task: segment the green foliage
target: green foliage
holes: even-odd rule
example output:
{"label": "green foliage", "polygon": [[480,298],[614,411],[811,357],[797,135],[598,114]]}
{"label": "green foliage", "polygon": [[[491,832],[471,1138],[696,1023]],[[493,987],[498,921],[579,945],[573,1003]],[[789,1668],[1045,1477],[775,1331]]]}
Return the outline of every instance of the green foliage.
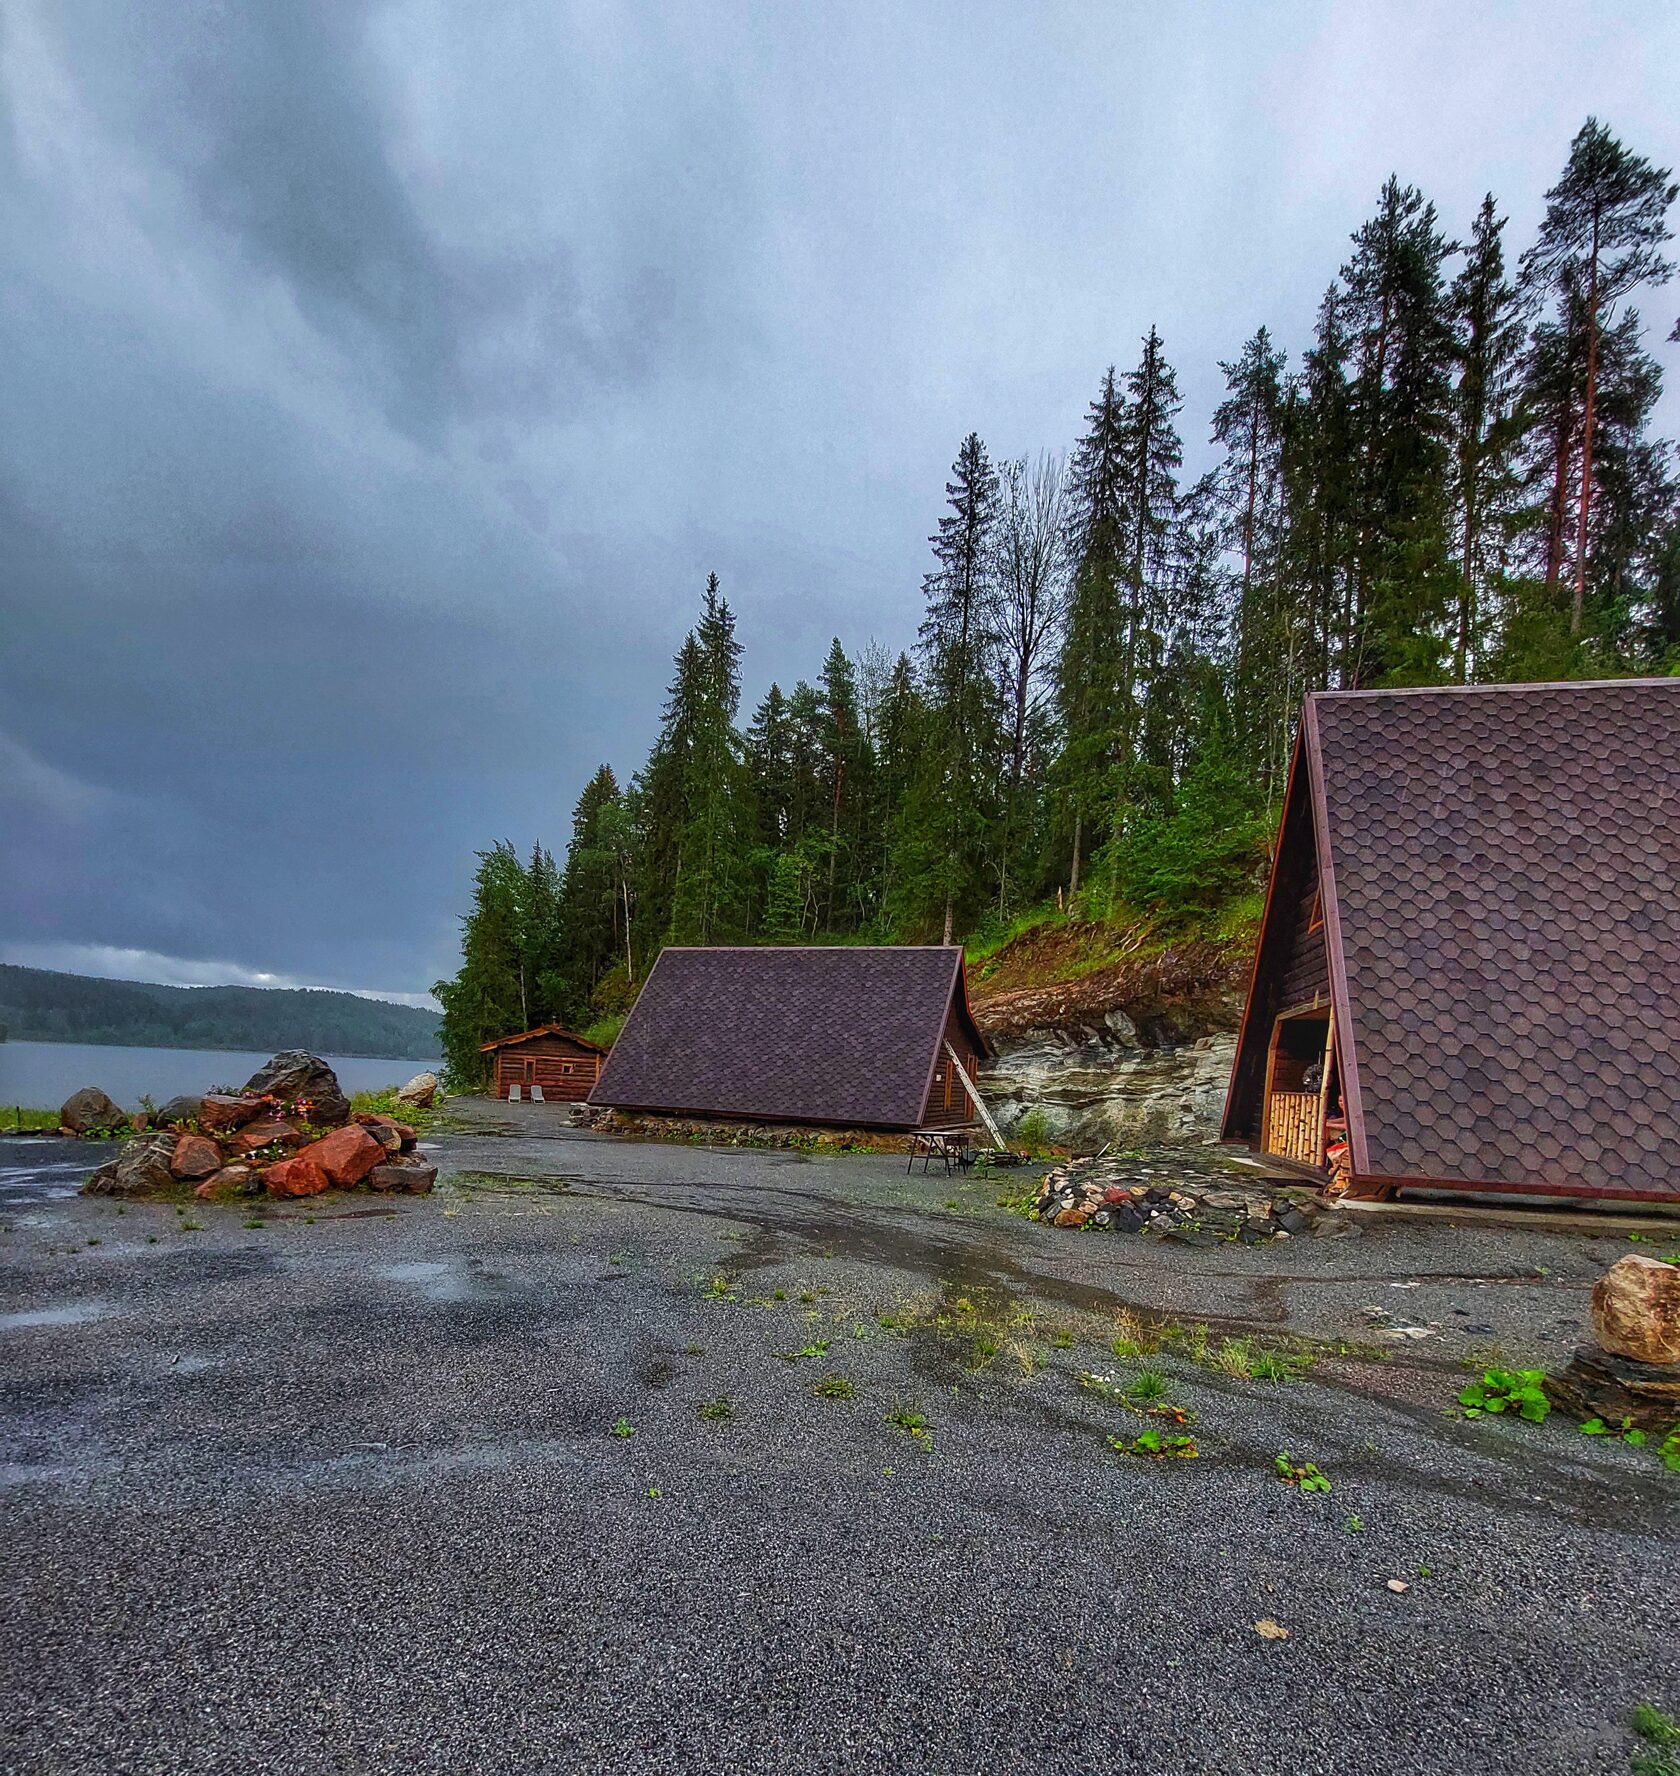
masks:
{"label": "green foliage", "polygon": [[736,1406],[730,1397],[725,1395],[698,1403],[696,1409],[697,1416],[702,1420],[710,1422],[725,1422],[734,1420],[738,1415]]}
{"label": "green foliage", "polygon": [[1471,1383],[1457,1396],[1467,1418],[1511,1412],[1530,1422],[1543,1422],[1552,1408],[1544,1389],[1545,1371],[1537,1369],[1517,1370],[1489,1368],[1479,1381]]}
{"label": "green foliage", "polygon": [[854,1383],[844,1375],[831,1375],[823,1378],[814,1385],[812,1391],[816,1398],[851,1401],[855,1395]]}
{"label": "green foliage", "polygon": [[59,1111],[55,1110],[37,1109],[18,1106],[0,1107],[0,1133],[56,1130],[60,1123]]}
{"label": "green foliage", "polygon": [[1278,1476],[1285,1484],[1296,1487],[1303,1493],[1330,1493],[1332,1489],[1330,1481],[1313,1462],[1297,1462],[1289,1452],[1283,1451],[1274,1458],[1274,1465]]}
{"label": "green foliage", "polygon": [[1680,1776],[1680,1721],[1651,1703],[1640,1703],[1631,1711],[1630,1726],[1641,1744],[1635,1747],[1630,1766],[1632,1776]]}
{"label": "green foliage", "polygon": [[1186,1434],[1165,1433],[1153,1428],[1148,1428],[1129,1441],[1110,1435],[1107,1440],[1111,1447],[1122,1454],[1157,1459],[1195,1459],[1200,1453],[1193,1437]]}
{"label": "green foliage", "polygon": [[611,1428],[608,1433],[616,1438],[625,1439],[632,1437],[635,1433],[635,1428],[622,1414]]}

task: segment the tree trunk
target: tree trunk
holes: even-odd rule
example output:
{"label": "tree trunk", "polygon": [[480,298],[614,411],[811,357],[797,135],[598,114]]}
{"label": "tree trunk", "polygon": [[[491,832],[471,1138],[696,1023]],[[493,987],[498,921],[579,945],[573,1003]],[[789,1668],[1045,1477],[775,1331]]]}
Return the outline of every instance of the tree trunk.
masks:
{"label": "tree trunk", "polygon": [[1571,635],[1579,635],[1582,626],[1593,465],[1593,435],[1595,420],[1597,362],[1599,331],[1598,302],[1599,216],[1594,213],[1587,310],[1587,358],[1583,416],[1582,463],[1578,507],[1574,583],[1571,610]]}
{"label": "tree trunk", "polygon": [[1081,860],[1082,832],[1082,812],[1076,811],[1072,851],[1072,859],[1068,894],[1070,904],[1079,891]]}
{"label": "tree trunk", "polygon": [[948,948],[952,943],[954,926],[954,906],[952,896],[948,893],[945,904],[942,944]]}

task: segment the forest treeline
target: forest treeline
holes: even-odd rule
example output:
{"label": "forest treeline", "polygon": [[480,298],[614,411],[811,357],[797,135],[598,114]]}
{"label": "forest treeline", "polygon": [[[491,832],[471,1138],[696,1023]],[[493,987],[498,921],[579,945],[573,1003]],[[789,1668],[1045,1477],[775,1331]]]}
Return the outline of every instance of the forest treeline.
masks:
{"label": "forest treeline", "polygon": [[1456,234],[1421,191],[1390,178],[1319,305],[1312,339],[1294,360],[1263,326],[1221,365],[1226,389],[1210,420],[1216,465],[1195,480],[1185,476],[1181,402],[1165,339],[1152,327],[1132,368],[1104,372],[1070,453],[996,461],[977,432],[961,441],[933,536],[914,651],[832,645],[811,682],[772,686],[744,721],[736,620],[714,575],[676,659],[657,742],[628,783],[603,764],[578,799],[563,866],[540,844],[528,859],[504,842],[480,854],[458,977],[440,984],[446,1057],[462,1079],[477,1073],[480,1040],[544,1020],[611,1029],[664,942],[946,941],[1000,928],[1039,905],[1207,928],[1251,917],[1305,691],[1680,671],[1680,495],[1672,442],[1651,435],[1661,377],[1636,298],[1668,281],[1674,181],[1591,118],[1575,138],[1535,240],[1515,254],[1491,194]]}
{"label": "forest treeline", "polygon": [[0,964],[0,1025],[12,1039],[266,1053],[300,1047],[335,1055],[424,1058],[438,1054],[438,1017],[435,1012],[333,990],[260,988],[242,986],[186,987],[115,980]]}

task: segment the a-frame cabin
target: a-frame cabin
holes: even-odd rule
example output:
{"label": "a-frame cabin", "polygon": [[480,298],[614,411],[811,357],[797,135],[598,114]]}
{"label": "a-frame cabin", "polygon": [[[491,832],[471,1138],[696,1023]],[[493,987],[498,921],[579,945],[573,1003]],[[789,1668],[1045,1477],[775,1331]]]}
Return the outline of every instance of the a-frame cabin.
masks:
{"label": "a-frame cabin", "polygon": [[1405,1186],[1680,1202],[1680,679],[1313,694],[1303,712],[1223,1124],[1225,1139],[1338,1176],[1357,1194],[1389,1194]]}

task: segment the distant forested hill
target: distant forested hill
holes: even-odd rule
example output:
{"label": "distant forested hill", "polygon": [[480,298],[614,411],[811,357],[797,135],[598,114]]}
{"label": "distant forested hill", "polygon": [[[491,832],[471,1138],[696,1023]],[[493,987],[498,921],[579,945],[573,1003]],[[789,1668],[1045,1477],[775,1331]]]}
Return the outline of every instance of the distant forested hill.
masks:
{"label": "distant forested hill", "polygon": [[425,1059],[439,1054],[437,1013],[339,991],[238,987],[182,987],[120,981],[0,964],[0,1023],[12,1039],[262,1052],[301,1047],[328,1054]]}

